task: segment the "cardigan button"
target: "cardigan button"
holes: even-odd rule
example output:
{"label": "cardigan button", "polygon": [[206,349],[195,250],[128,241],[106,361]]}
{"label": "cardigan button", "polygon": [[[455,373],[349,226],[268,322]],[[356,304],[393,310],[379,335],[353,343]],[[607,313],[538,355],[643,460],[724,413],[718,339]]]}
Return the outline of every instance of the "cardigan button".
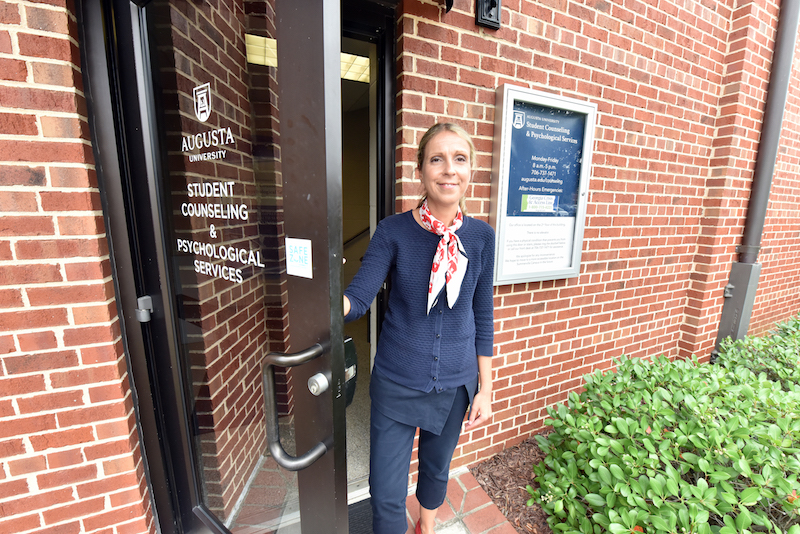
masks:
{"label": "cardigan button", "polygon": [[433,380],[436,381],[437,379],[437,377],[433,377]]}

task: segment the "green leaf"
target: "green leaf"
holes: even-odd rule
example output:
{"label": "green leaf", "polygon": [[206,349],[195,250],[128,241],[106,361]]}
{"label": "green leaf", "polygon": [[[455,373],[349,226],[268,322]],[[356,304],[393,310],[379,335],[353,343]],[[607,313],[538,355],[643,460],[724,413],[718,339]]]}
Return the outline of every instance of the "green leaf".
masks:
{"label": "green leaf", "polygon": [[[731,436],[735,438],[749,438],[750,436],[750,429],[746,427],[739,427],[741,428],[737,428],[731,432]],[[735,418],[734,421],[736,420]]]}
{"label": "green leaf", "polygon": [[773,439],[775,442],[779,442],[781,439],[781,431],[779,427],[774,424],[769,426],[768,433],[769,437]]}
{"label": "green leaf", "polygon": [[739,468],[742,473],[749,477],[752,473],[749,463],[746,458],[740,458],[736,464]]}
{"label": "green leaf", "polygon": [[731,478],[730,474],[724,471],[715,471],[709,474],[709,479],[715,483],[723,480],[727,480]]}
{"label": "green leaf", "polygon": [[699,457],[693,453],[685,452],[681,454],[684,460],[693,464],[697,464]]}
{"label": "green leaf", "polygon": [[612,484],[612,480],[610,472],[605,466],[601,465],[598,469],[598,474],[602,482],[609,486],[613,485]]}
{"label": "green leaf", "polygon": [[737,516],[735,521],[738,532],[749,528],[752,523],[752,519],[750,513],[745,507]]}
{"label": "green leaf", "polygon": [[624,481],[628,479],[625,475],[624,471],[618,465],[614,464],[613,463],[610,467],[610,471],[613,476],[619,480]]}
{"label": "green leaf", "polygon": [[629,531],[629,529],[623,525],[618,523],[612,523],[608,526],[608,530],[614,534],[620,534]]}
{"label": "green leaf", "polygon": [[664,531],[669,531],[670,527],[668,523],[663,519],[659,516],[651,515],[650,520],[652,524],[656,529]]}
{"label": "green leaf", "polygon": [[609,519],[605,514],[600,513],[596,513],[592,515],[592,520],[599,525],[607,529],[611,523]]}
{"label": "green leaf", "polygon": [[656,494],[662,497],[664,496],[663,486],[659,480],[655,478],[654,478],[650,480],[651,487]]}
{"label": "green leaf", "polygon": [[755,505],[758,501],[760,497],[760,488],[754,487],[750,487],[743,490],[740,495],[739,499],[742,504],[746,506],[751,506]]}
{"label": "green leaf", "polygon": [[635,518],[632,518],[629,512],[625,508],[621,508],[620,513],[623,524],[629,529],[633,527],[634,525]]}
{"label": "green leaf", "polygon": [[615,424],[617,428],[621,432],[627,436],[630,436],[628,424],[624,419],[620,418],[619,418],[615,420]]}
{"label": "green leaf", "polygon": [[679,496],[679,489],[678,484],[674,479],[670,478],[666,480],[666,488],[670,495],[677,496]]}
{"label": "green leaf", "polygon": [[691,522],[689,514],[687,508],[681,508],[678,512],[678,517],[681,524],[684,528],[690,528],[690,524]]}
{"label": "green leaf", "polygon": [[602,507],[606,506],[606,500],[598,494],[590,493],[586,495],[585,494],[584,498],[589,504],[593,506]]}
{"label": "green leaf", "polygon": [[735,522],[733,518],[729,515],[725,515],[723,518],[724,523],[727,527],[733,529],[735,532]]}

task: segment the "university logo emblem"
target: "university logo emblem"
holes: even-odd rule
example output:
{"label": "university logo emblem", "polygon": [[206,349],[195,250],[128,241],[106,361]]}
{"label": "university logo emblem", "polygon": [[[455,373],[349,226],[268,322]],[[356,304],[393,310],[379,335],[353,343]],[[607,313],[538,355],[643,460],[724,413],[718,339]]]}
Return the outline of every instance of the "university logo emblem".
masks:
{"label": "university logo emblem", "polygon": [[525,125],[526,115],[524,111],[514,111],[513,119],[513,123],[514,128],[519,129],[523,128]]}
{"label": "university logo emblem", "polygon": [[200,122],[204,122],[209,118],[211,111],[210,83],[205,83],[205,84],[197,86],[193,89],[194,109],[197,118]]}

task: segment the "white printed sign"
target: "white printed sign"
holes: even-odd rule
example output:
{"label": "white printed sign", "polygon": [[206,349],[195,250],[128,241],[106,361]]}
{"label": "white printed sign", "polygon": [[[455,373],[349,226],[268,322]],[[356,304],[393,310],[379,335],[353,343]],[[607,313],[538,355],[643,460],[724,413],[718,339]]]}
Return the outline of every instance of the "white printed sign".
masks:
{"label": "white printed sign", "polygon": [[286,248],[286,266],[287,274],[312,279],[313,277],[312,250],[310,240],[304,239],[291,238],[287,237],[285,240]]}
{"label": "white printed sign", "polygon": [[497,89],[495,118],[493,163],[492,202],[489,221],[497,230],[494,284],[501,285],[570,278],[579,276],[591,161],[597,105],[592,103],[506,84]]}

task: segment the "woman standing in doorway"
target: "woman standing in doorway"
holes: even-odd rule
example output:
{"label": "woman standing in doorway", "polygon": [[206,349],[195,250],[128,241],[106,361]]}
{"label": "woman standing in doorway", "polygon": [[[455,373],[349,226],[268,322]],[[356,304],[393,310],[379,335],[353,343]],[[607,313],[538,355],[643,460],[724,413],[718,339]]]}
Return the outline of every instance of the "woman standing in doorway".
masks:
{"label": "woman standing in doorway", "polygon": [[465,413],[470,409],[465,429],[470,430],[491,419],[491,357],[493,353],[493,296],[494,232],[487,223],[463,215],[463,202],[471,177],[476,152],[468,134],[456,124],[443,123],[432,126],[420,140],[416,170],[424,191],[418,208],[381,220],[365,254],[361,268],[344,294],[345,321],[355,320],[365,313],[387,276],[391,276],[391,290],[371,376],[370,483],[374,534],[404,534],[407,529],[405,502],[414,435],[419,427],[419,475],[416,493],[420,506],[420,519],[415,528],[415,533],[432,534],[435,516],[446,495],[450,461],[458,441]]}

